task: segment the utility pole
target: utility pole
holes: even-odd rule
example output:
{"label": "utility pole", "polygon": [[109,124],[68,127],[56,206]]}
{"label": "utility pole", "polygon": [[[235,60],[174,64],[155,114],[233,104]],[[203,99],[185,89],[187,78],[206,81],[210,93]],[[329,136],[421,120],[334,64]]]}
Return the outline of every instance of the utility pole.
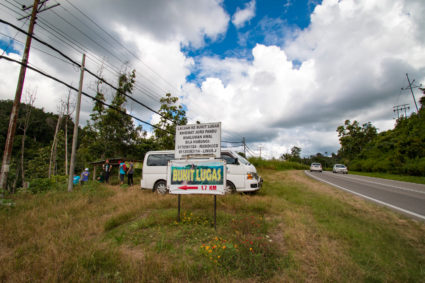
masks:
{"label": "utility pole", "polygon": [[409,85],[406,87],[401,89],[403,90],[410,89],[415,105],[418,115],[419,113],[419,112],[416,100],[413,92],[413,88],[416,88],[421,87],[421,83],[419,86],[415,86],[415,84],[412,88],[412,86],[415,81],[415,78],[411,83],[409,77],[408,78],[408,73],[406,73],[406,77],[408,81]]}
{"label": "utility pole", "polygon": [[397,119],[400,119],[400,111],[401,113],[404,109],[405,115],[404,114],[405,119],[407,117],[407,113],[406,109],[408,110],[411,108],[407,105],[409,104],[405,104],[401,105],[398,105],[393,107],[393,112],[395,113],[396,111],[397,115]]}
{"label": "utility pole", "polygon": [[39,0],[34,0],[28,32],[26,43],[22,59],[22,63],[18,80],[18,82],[14,100],[10,117],[8,130],[5,145],[2,162],[0,177],[0,188],[6,190],[7,188],[7,179],[10,167],[10,163],[14,138],[16,130],[18,116],[20,103],[22,94],[26,71],[26,66],[28,62],[29,54],[31,43],[39,2]]}
{"label": "utility pole", "polygon": [[83,83],[84,74],[85,62],[85,54],[83,54],[81,67],[80,68],[80,75],[79,88],[77,100],[75,119],[73,135],[72,144],[72,149],[71,156],[69,173],[68,182],[68,190],[70,193],[73,189],[73,178],[75,167],[75,161],[77,142],[78,132],[79,120],[81,104],[81,99]]}
{"label": "utility pole", "polygon": [[262,146],[259,146],[259,150],[260,152],[259,157],[261,160],[261,154]]}
{"label": "utility pole", "polygon": [[246,143],[245,138],[244,136],[242,142],[243,143],[244,153],[246,159]]}
{"label": "utility pole", "polygon": [[10,117],[8,130],[5,145],[2,161],[0,176],[0,188],[6,190],[7,188],[7,179],[10,168],[10,163],[14,138],[16,130],[18,116],[19,114],[19,108],[25,79],[26,71],[26,67],[28,63],[29,54],[35,22],[37,17],[37,13],[47,10],[54,7],[58,6],[59,4],[41,9],[46,4],[48,0],[34,0],[33,5],[28,7],[23,6],[22,10],[25,11],[32,8],[32,11],[30,15],[23,17],[17,20],[21,20],[30,17],[30,22],[27,35],[25,47],[22,59],[22,63],[18,80],[17,87]]}

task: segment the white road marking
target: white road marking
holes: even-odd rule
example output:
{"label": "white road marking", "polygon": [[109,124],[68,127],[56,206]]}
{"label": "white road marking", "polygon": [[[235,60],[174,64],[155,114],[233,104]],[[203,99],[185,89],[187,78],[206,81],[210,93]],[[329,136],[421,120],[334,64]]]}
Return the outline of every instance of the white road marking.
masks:
{"label": "white road marking", "polygon": [[306,174],[311,177],[317,180],[328,184],[351,193],[367,199],[383,205],[394,209],[405,213],[419,218],[423,220],[425,220],[425,216],[416,213],[411,211],[406,210],[402,208],[392,205],[376,199],[370,197],[356,192],[330,182],[319,178],[305,171]]}

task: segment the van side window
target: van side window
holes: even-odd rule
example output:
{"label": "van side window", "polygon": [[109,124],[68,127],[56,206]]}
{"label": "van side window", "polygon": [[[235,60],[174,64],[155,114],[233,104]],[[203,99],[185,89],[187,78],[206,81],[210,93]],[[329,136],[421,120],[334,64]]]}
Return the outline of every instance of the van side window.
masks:
{"label": "van side window", "polygon": [[164,157],[164,163],[166,163],[162,166],[166,166],[168,165],[168,161],[176,159],[174,158],[174,154],[165,154]]}
{"label": "van side window", "polygon": [[174,159],[174,154],[152,154],[148,156],[147,165],[148,166],[167,166],[169,161]]}
{"label": "van side window", "polygon": [[227,154],[222,154],[222,158],[226,161],[227,164],[237,164],[236,161],[237,160],[233,157]]}

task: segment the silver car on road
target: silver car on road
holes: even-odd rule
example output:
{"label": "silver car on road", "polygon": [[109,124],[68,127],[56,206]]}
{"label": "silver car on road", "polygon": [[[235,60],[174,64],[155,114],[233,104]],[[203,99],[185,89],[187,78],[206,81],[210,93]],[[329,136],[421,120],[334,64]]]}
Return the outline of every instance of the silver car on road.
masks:
{"label": "silver car on road", "polygon": [[348,174],[348,169],[345,165],[341,164],[335,164],[333,168],[333,173],[337,173]]}

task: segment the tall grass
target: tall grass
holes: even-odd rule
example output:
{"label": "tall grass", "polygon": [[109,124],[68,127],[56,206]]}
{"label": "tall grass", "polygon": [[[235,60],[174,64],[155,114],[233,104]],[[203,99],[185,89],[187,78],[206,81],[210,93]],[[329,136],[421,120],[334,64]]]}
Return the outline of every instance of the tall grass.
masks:
{"label": "tall grass", "polygon": [[300,171],[282,171],[259,169],[265,180],[261,193],[256,195],[229,195],[217,197],[217,231],[213,227],[213,196],[182,196],[181,222],[177,222],[177,197],[172,195],[158,195],[132,187],[108,186],[90,183],[70,193],[60,190],[48,191],[40,194],[24,193],[11,196],[16,206],[0,206],[0,281],[10,282],[213,282],[352,281],[404,281],[421,282],[425,276],[425,225],[328,187],[308,178]]}
{"label": "tall grass", "polygon": [[282,171],[283,170],[305,170],[309,168],[307,165],[300,163],[296,162],[286,161],[275,159],[269,160],[258,158],[249,158],[250,162],[257,168],[262,169],[269,169]]}

